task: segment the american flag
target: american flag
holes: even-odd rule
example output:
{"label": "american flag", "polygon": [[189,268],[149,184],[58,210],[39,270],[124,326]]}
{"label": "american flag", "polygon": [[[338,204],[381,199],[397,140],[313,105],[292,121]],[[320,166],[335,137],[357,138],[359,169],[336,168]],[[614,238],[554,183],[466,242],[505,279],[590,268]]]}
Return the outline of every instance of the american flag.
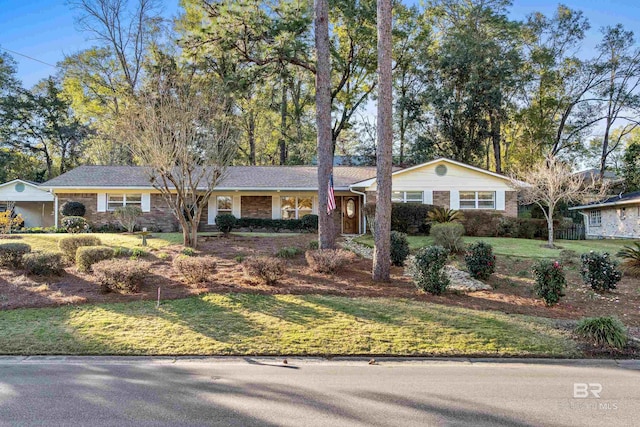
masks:
{"label": "american flag", "polygon": [[333,176],[333,174],[331,174],[329,179],[328,186],[328,195],[327,210],[327,214],[330,215],[332,211],[336,209],[336,203],[334,191]]}

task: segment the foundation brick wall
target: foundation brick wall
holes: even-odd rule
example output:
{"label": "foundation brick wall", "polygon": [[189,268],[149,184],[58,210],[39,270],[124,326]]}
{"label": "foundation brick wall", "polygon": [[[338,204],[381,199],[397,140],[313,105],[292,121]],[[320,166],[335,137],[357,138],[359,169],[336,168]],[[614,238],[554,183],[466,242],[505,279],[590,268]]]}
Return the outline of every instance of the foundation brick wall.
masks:
{"label": "foundation brick wall", "polygon": [[241,218],[249,218],[272,219],[272,196],[241,196]]}
{"label": "foundation brick wall", "polygon": [[506,209],[504,212],[505,216],[517,218],[518,214],[518,196],[517,191],[505,191],[505,205]]}
{"label": "foundation brick wall", "polygon": [[450,206],[450,192],[448,191],[433,191],[433,205],[445,208],[449,208]]}
{"label": "foundation brick wall", "polygon": [[[179,227],[178,223],[169,207],[160,194],[151,194],[151,211],[144,213],[138,220],[138,225],[140,228],[145,227],[153,231],[170,232],[178,231]],[[75,193],[73,194],[58,194],[59,206],[61,206],[67,201],[75,201],[83,203],[86,209],[85,217],[94,228],[106,225],[120,226],[112,212],[97,212],[97,194],[93,193]],[[203,213],[204,222],[206,225],[206,212]]]}

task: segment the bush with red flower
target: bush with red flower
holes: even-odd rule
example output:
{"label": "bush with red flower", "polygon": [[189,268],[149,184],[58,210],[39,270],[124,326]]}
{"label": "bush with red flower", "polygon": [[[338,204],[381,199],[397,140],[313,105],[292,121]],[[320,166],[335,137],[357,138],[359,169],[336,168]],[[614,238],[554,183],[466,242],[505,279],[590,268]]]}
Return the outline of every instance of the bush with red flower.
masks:
{"label": "bush with red flower", "polygon": [[485,280],[489,278],[491,274],[493,274],[495,270],[496,258],[493,252],[491,245],[482,241],[479,241],[469,246],[465,256],[465,261],[467,269],[472,277],[481,280]]}
{"label": "bush with red flower", "polygon": [[533,265],[533,271],[535,280],[534,291],[537,296],[545,301],[546,305],[550,306],[558,303],[561,297],[565,295],[564,290],[566,287],[566,281],[563,269],[558,261],[542,260]]}

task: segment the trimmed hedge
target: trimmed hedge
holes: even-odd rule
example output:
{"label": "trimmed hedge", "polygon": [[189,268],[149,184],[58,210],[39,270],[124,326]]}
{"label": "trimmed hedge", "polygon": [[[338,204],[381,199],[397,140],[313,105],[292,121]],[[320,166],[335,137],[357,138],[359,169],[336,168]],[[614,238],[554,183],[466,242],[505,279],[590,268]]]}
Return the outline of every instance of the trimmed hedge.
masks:
{"label": "trimmed hedge", "polygon": [[[495,212],[487,211],[479,211],[465,210],[462,222],[465,228],[465,235],[476,237],[507,237],[531,239],[546,239],[548,231],[547,228],[547,223],[545,219],[520,218],[507,217]],[[557,225],[557,221],[554,221],[554,225]]]}
{"label": "trimmed hedge", "polygon": [[149,273],[150,263],[131,260],[110,259],[99,262],[93,265],[93,270],[96,281],[100,284],[102,292],[107,292],[111,291],[127,293],[138,292],[141,284],[143,283],[144,279]]}
{"label": "trimmed hedge", "polygon": [[83,203],[75,201],[67,201],[61,206],[60,211],[63,217],[84,217],[86,210],[85,206]]}
{"label": "trimmed hedge", "polygon": [[115,252],[113,248],[102,246],[86,246],[78,248],[76,255],[76,265],[79,271],[84,272],[91,272],[93,264],[97,263],[101,261],[111,259],[115,257]]}
{"label": "trimmed hedge", "polygon": [[412,203],[392,203],[391,218],[391,230],[413,235],[420,234],[428,235],[430,230],[430,224],[426,221],[428,213],[437,207],[433,205]]}
{"label": "trimmed hedge", "polygon": [[64,255],[69,261],[74,262],[76,258],[76,252],[79,247],[90,246],[100,246],[101,244],[100,239],[94,236],[69,236],[71,237],[66,237],[59,240],[58,245],[59,248]]}
{"label": "trimmed hedge", "polygon": [[246,218],[245,218],[238,218],[236,224],[236,228],[248,228],[251,232],[255,229],[267,229],[274,232],[278,232],[282,230],[295,231],[301,231],[305,230],[305,222],[301,219],[291,219],[287,220],[279,219]]}
{"label": "trimmed hedge", "polygon": [[22,265],[23,257],[31,251],[30,245],[23,243],[4,243],[0,245],[0,266],[8,268],[18,268]]}
{"label": "trimmed hedge", "polygon": [[64,267],[61,253],[55,252],[32,252],[24,255],[22,259],[25,272],[29,275],[44,276],[61,275],[64,271]]}

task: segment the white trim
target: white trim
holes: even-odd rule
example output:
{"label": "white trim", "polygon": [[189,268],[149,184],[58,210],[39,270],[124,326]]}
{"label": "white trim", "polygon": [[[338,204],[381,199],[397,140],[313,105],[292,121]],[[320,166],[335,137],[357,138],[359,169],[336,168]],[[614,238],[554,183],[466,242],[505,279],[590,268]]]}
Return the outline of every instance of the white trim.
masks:
{"label": "white trim", "polygon": [[217,196],[212,194],[209,198],[208,203],[208,210],[207,221],[208,225],[215,225],[215,219],[217,212]]}
{"label": "white trim", "polygon": [[278,195],[273,195],[272,198],[272,219],[281,219],[281,201],[279,193]]}
{"label": "white trim", "polygon": [[433,190],[424,190],[423,193],[423,204],[426,204],[433,205]]}
{"label": "white trim", "polygon": [[[445,162],[486,174],[507,181],[511,181],[509,177],[477,167],[463,163],[447,158],[439,158],[418,165],[392,172],[392,176],[398,175],[418,169],[423,167],[432,165],[441,162]],[[368,187],[377,181],[375,177],[367,180],[362,181],[351,184],[349,188],[356,187]]]}
{"label": "white trim", "polygon": [[141,197],[141,208],[142,212],[151,212],[151,194],[149,193],[143,193]]}
{"label": "white trim", "polygon": [[602,207],[606,207],[623,205],[634,204],[640,204],[640,196],[639,198],[635,198],[616,202],[612,202],[596,204],[579,206],[574,207],[570,207],[569,210],[595,209],[598,209]]}
{"label": "white trim", "polygon": [[236,218],[240,218],[241,216],[241,196],[239,195],[233,195],[232,198],[232,213]]}
{"label": "white trim", "polygon": [[460,208],[460,201],[459,190],[450,190],[449,193],[450,194],[449,209],[455,210],[459,210]]}
{"label": "white trim", "polygon": [[495,209],[499,211],[506,211],[506,198],[505,191],[503,190],[496,190],[495,193]]}
{"label": "white trim", "polygon": [[107,211],[107,193],[97,193],[97,212],[101,213]]}
{"label": "white trim", "polygon": [[[46,186],[46,190],[44,186],[35,186],[35,187],[44,191],[50,190],[51,191],[58,190],[59,193],[65,193],[65,190],[82,190],[86,192],[111,191],[143,191],[141,190],[160,192],[159,190],[153,187],[98,187],[94,186],[90,187],[78,186],[66,186],[62,187],[56,186]],[[215,192],[230,191],[265,191],[269,192],[278,191],[318,191],[318,187],[215,187]],[[342,187],[334,187],[334,191],[349,191],[351,187],[349,186]],[[203,187],[201,188],[197,188],[197,191],[205,191],[209,189]],[[174,189],[169,190],[174,191]]]}
{"label": "white trim", "polygon": [[59,224],[59,201],[58,196],[54,196],[54,227],[57,228],[58,228]]}

